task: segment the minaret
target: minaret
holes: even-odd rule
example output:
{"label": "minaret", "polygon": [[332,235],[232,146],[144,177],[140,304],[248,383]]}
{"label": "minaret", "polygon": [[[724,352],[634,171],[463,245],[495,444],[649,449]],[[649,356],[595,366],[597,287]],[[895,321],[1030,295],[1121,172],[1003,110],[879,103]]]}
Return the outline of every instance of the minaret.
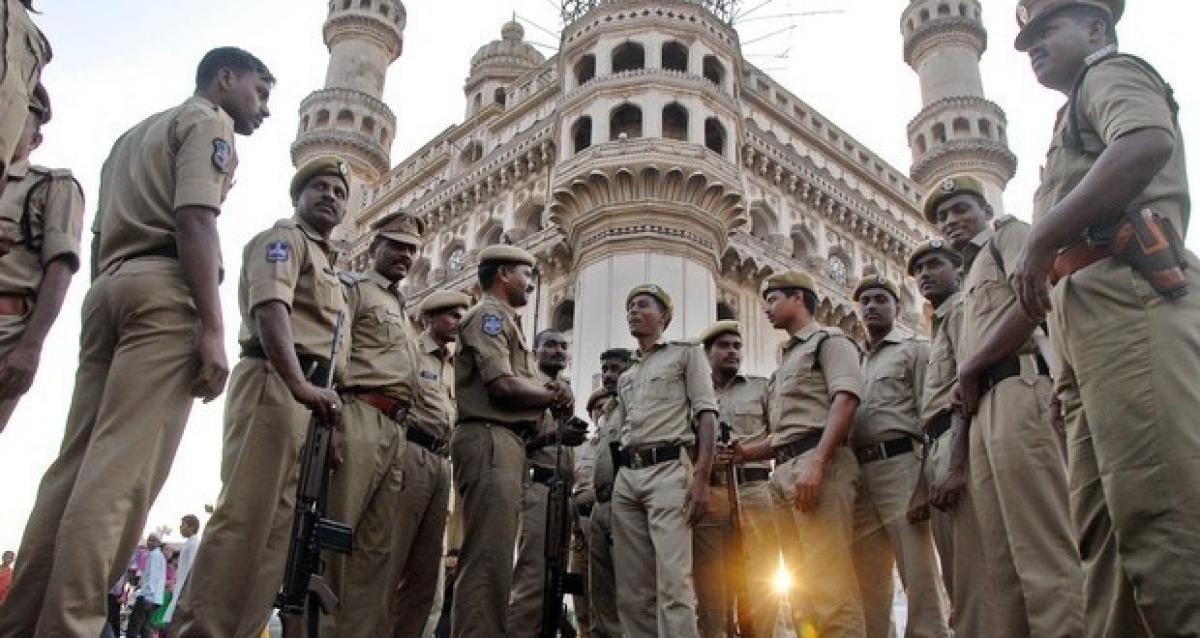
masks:
{"label": "minaret", "polygon": [[990,202],[999,214],[1003,210],[1002,193],[1016,170],[1016,157],[1008,148],[1005,113],[999,106],[985,98],[979,64],[980,57],[987,47],[987,35],[982,23],[980,0],[911,0],[902,15],[901,28],[904,38],[904,60],[920,77],[923,108],[906,128],[913,161],[909,175],[927,190],[953,173],[969,173],[984,182]]}
{"label": "minaret", "polygon": [[388,68],[400,55],[403,47],[403,31],[406,25],[406,10],[401,0],[330,0],[328,16],[323,28],[323,34],[330,56],[324,88],[312,93],[303,100],[299,109],[299,129],[291,148],[293,163],[298,166],[316,156],[333,154],[348,162],[352,176],[348,227],[353,225],[353,215],[361,206],[363,185],[375,182],[390,169],[390,150],[396,127],[396,119],[391,109],[381,100]]}

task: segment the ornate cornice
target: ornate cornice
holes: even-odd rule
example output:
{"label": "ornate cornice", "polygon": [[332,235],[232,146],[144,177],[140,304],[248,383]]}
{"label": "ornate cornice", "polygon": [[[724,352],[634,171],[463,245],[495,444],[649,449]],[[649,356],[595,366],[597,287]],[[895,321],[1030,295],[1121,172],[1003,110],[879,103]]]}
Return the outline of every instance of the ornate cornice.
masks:
{"label": "ornate cornice", "polygon": [[718,85],[703,76],[674,70],[657,68],[648,68],[598,76],[579,86],[560,98],[559,108],[565,110],[571,109],[581,102],[594,98],[597,94],[619,90],[623,94],[632,88],[646,88],[683,90],[696,92],[723,104],[735,115],[738,111],[738,106],[731,95]]}
{"label": "ornate cornice", "polygon": [[371,41],[388,53],[390,61],[394,61],[402,54],[403,44],[403,30],[407,19],[403,16],[398,26],[380,14],[370,11],[349,10],[335,12],[324,22],[323,35],[325,44],[331,48],[344,39],[351,39]]}
{"label": "ornate cornice", "polygon": [[912,178],[928,187],[936,177],[958,172],[972,172],[981,171],[990,173],[996,177],[1001,185],[1005,184],[1016,174],[1017,158],[1007,146],[1000,142],[982,139],[953,140],[935,146],[920,159],[913,164],[911,171]]}
{"label": "ornate cornice", "polygon": [[928,119],[946,112],[956,113],[963,111],[971,111],[978,114],[991,115],[998,124],[1007,124],[1007,119],[1004,110],[997,104],[983,97],[965,96],[953,96],[939,99],[927,105],[914,117],[907,123],[907,131],[910,136],[915,135]]}
{"label": "ornate cornice", "polygon": [[978,58],[987,49],[987,34],[981,22],[971,18],[959,16],[932,18],[918,27],[904,40],[904,59],[907,64],[915,69],[922,57],[935,48],[955,44],[975,49]]}

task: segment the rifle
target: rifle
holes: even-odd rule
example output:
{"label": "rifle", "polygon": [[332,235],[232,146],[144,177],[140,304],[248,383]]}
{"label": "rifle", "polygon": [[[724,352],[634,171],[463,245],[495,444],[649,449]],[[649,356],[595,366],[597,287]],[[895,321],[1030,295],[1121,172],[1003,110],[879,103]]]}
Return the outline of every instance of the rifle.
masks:
{"label": "rifle", "polygon": [[[727,633],[731,636],[753,637],[754,633],[749,618],[743,619],[740,612],[741,605],[748,602],[748,591],[746,577],[746,558],[744,552],[744,540],[739,489],[735,464],[729,461],[725,466],[727,496],[730,506],[731,537],[730,542],[730,558],[732,589],[730,611],[727,616]],[[721,444],[727,446],[731,443],[732,428],[728,422],[720,422],[718,439]]]}
{"label": "rifle", "polygon": [[564,596],[568,594],[583,594],[583,583],[580,574],[568,573],[571,535],[571,499],[572,477],[563,470],[562,465],[565,431],[569,426],[577,429],[581,419],[568,415],[557,417],[555,432],[556,456],[553,476],[549,485],[544,551],[545,555],[545,567],[539,638],[553,638],[558,635],[565,613]]}
{"label": "rifle", "polygon": [[[353,545],[353,527],[325,518],[326,499],[331,468],[332,428],[314,413],[309,422],[305,443],[301,453],[295,512],[284,579],[274,605],[278,609],[285,636],[303,636],[298,617],[307,612],[307,638],[316,638],[318,634],[320,613],[332,614],[340,603],[320,574],[323,567],[320,556],[322,549],[349,555]],[[322,388],[333,389],[334,368],[343,330],[344,311],[337,315],[327,377],[322,380]]]}

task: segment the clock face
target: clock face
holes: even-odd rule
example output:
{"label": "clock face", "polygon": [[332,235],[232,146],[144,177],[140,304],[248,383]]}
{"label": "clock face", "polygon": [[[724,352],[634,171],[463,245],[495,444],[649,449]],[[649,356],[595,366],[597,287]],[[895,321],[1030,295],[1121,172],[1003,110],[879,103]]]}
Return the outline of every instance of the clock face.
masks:
{"label": "clock face", "polygon": [[465,257],[465,250],[461,247],[460,247],[453,250],[448,257],[447,264],[448,270],[451,272],[458,272],[464,267]]}
{"label": "clock face", "polygon": [[847,279],[847,268],[843,258],[838,255],[832,255],[828,262],[831,277],[840,285],[845,286]]}

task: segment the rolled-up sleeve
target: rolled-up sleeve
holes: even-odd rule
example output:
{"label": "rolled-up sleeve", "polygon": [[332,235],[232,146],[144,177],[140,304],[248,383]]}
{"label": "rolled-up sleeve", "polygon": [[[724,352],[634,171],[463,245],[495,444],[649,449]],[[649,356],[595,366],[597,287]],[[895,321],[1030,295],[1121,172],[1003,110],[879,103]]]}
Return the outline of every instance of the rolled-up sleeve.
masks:
{"label": "rolled-up sleeve", "polygon": [[861,400],[864,394],[864,386],[860,363],[860,354],[858,349],[849,338],[841,335],[830,335],[820,349],[820,363],[825,376],[830,400],[840,392],[846,392]]}
{"label": "rolled-up sleeve", "polygon": [[69,176],[56,176],[48,183],[43,216],[43,231],[41,257],[43,265],[57,259],[64,259],[73,271],[78,269],[80,262],[80,244],[83,225],[84,205],[83,194],[77,182]]}
{"label": "rolled-up sleeve", "polygon": [[710,365],[701,345],[695,345],[688,348],[686,371],[686,389],[690,406],[690,414],[693,419],[697,418],[702,412],[710,411],[715,413],[719,412],[718,402],[712,382],[712,374]]}

